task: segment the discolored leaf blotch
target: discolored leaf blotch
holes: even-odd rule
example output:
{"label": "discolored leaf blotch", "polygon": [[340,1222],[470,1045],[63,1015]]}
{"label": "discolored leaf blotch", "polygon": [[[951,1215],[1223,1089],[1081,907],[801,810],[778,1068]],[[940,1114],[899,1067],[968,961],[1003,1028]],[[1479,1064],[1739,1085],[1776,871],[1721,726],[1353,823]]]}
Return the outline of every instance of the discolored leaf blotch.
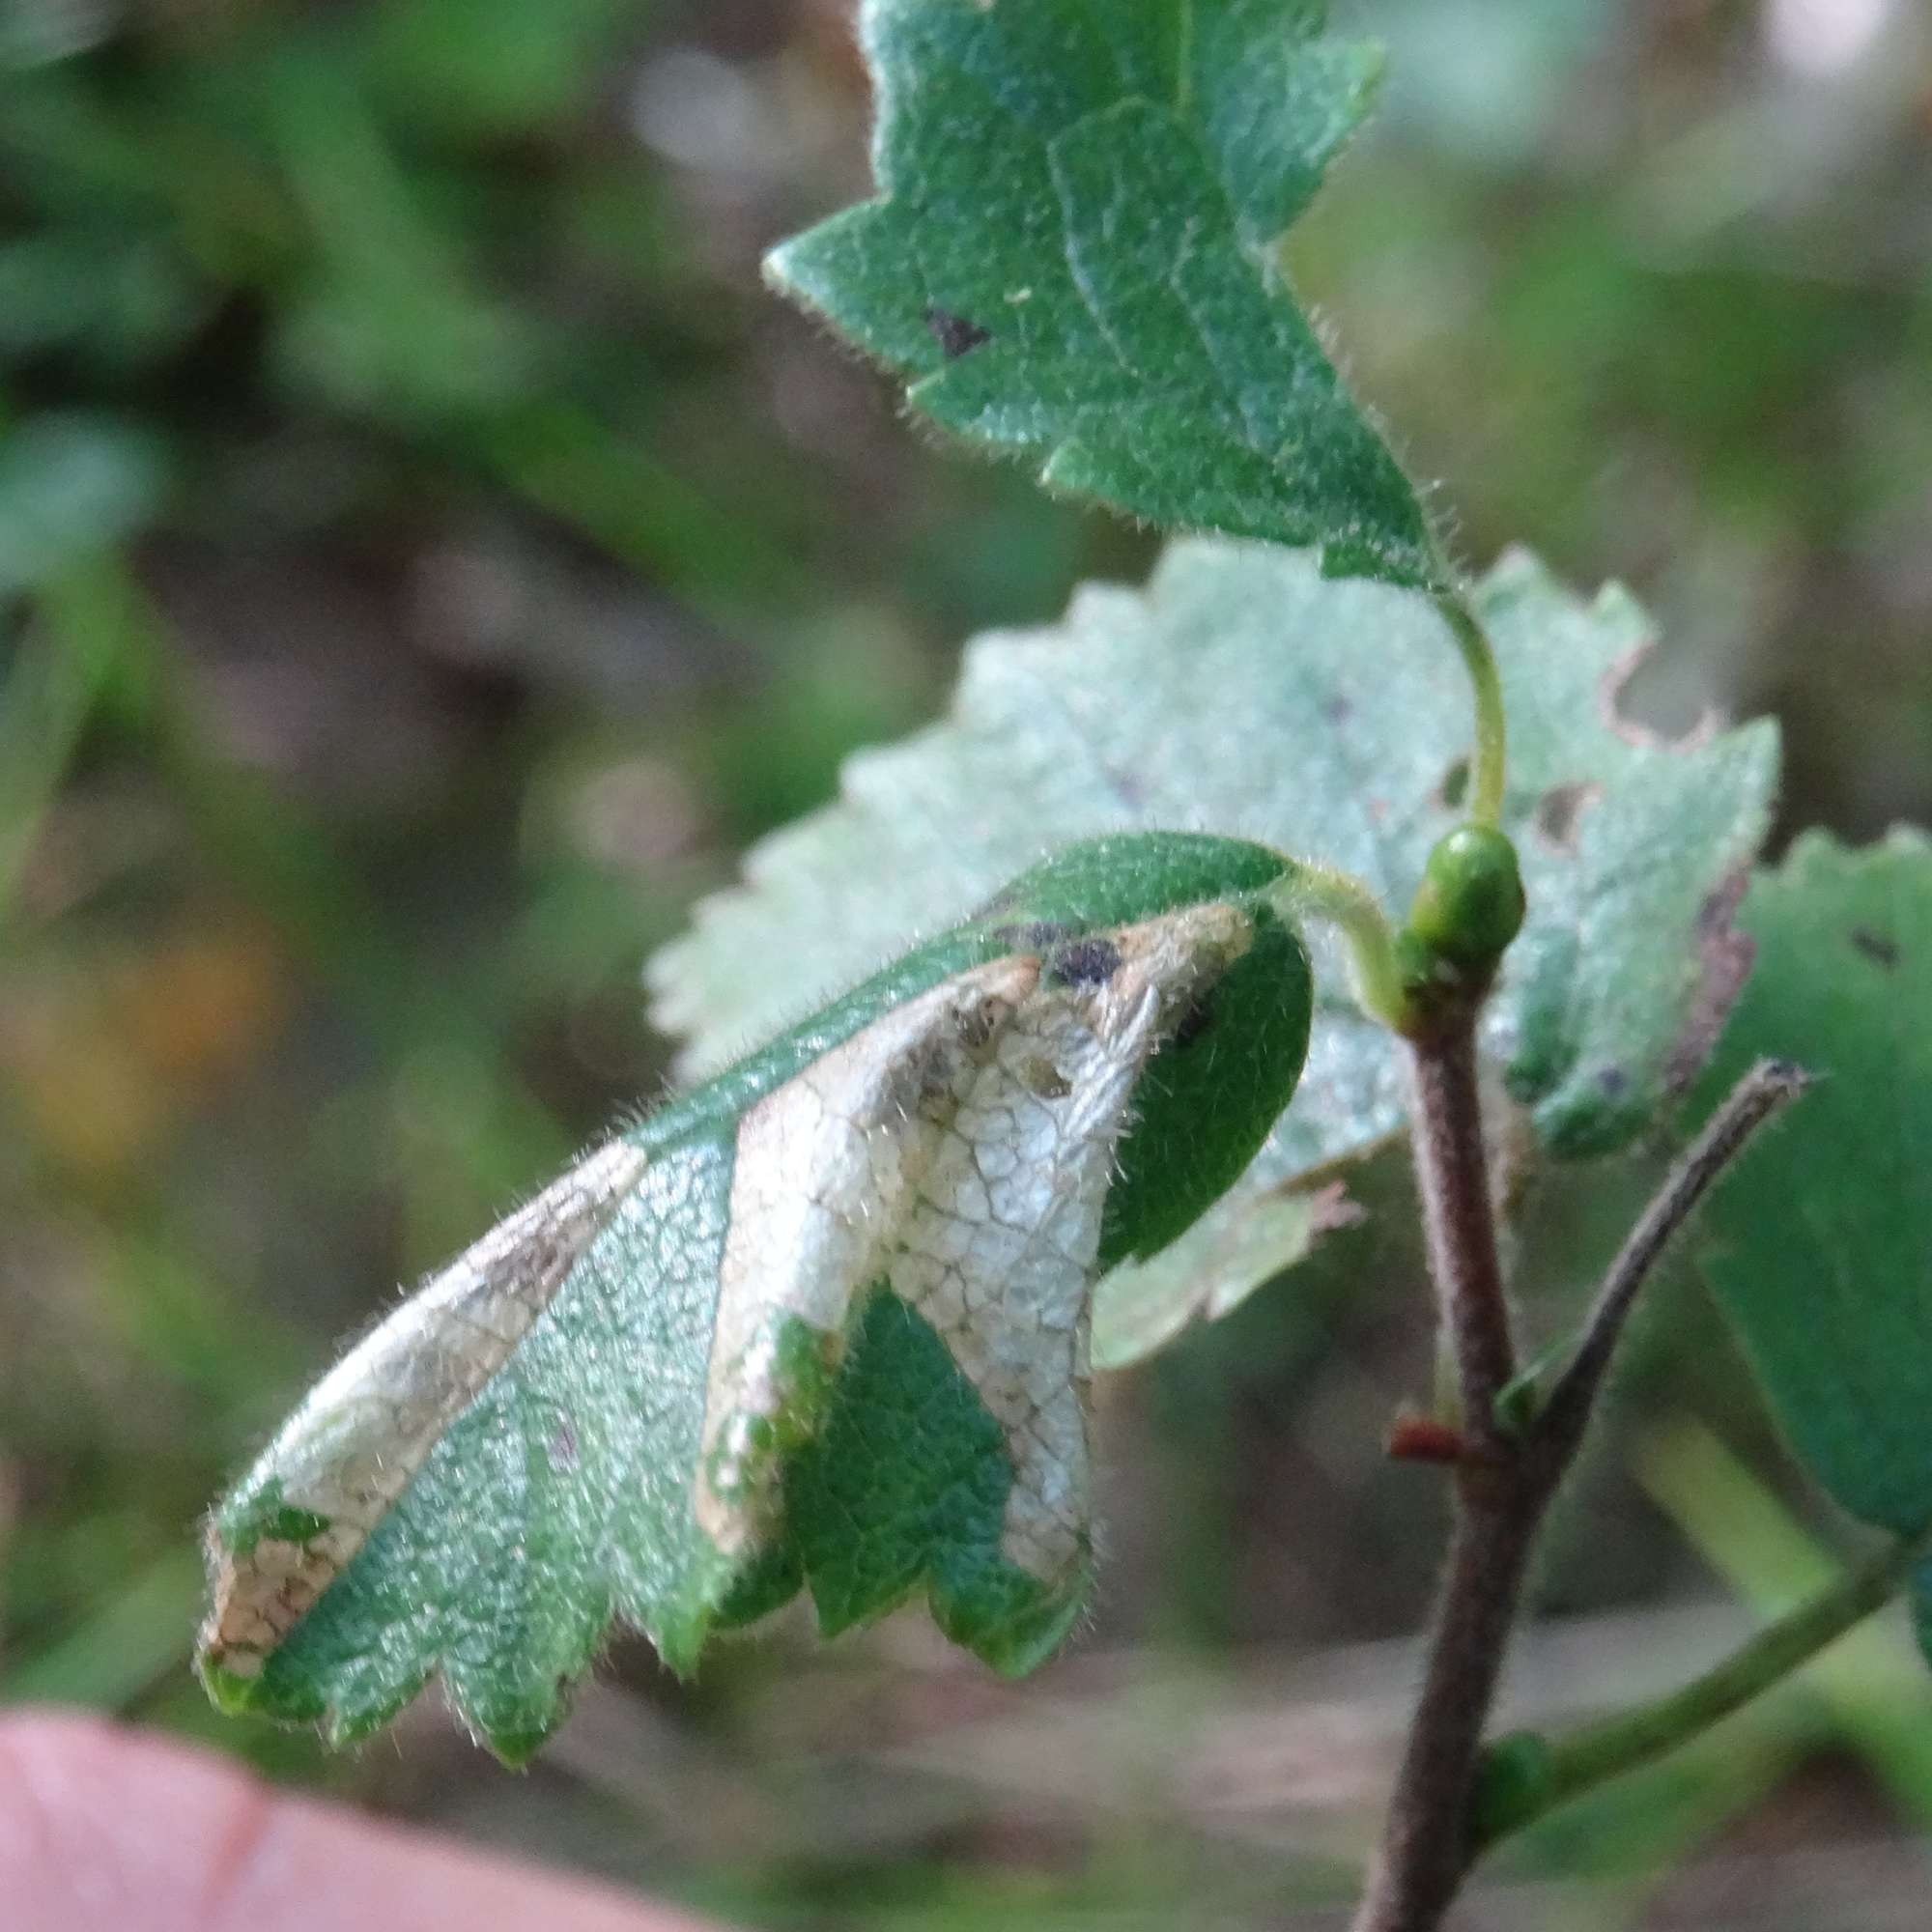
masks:
{"label": "discolored leaf blotch", "polygon": [[[1208,825],[1343,866],[1397,911],[1411,903],[1436,842],[1460,823],[1468,702],[1459,664],[1429,598],[1378,584],[1324,580],[1310,558],[1264,547],[1192,538],[1171,546],[1145,590],[1089,584],[1057,625],[987,635],[970,643],[950,715],[897,746],[863,751],[846,765],[839,802],[777,833],[747,855],[745,885],[702,903],[691,932],[659,952],[650,969],[659,1024],[685,1037],[695,1071],[790,1013],[796,982],[837,982],[915,931],[944,925],[1029,859],[1044,824],[1070,838],[1174,824]],[[1582,600],[1520,554],[1502,561],[1472,592],[1494,647],[1510,716],[1512,779],[1504,824],[1520,857],[1528,915],[1504,963],[1485,1039],[1543,1151],[1565,1160],[1612,1152],[1666,1116],[1703,1060],[1741,980],[1749,948],[1729,929],[1734,894],[1765,833],[1778,774],[1776,727],[1763,722],[1667,744],[1626,725],[1617,709],[1621,685],[1653,639],[1645,612],[1615,587]],[[1303,1094],[1229,1197],[1149,1260],[1124,1259],[1098,1291],[1095,1360],[1118,1367],[1149,1353],[1194,1317],[1223,1314],[1350,1216],[1346,1169],[1403,1129],[1406,1097],[1399,1046],[1349,1000],[1346,967],[1318,934],[1319,999]],[[1249,1075],[1225,992],[1184,1022],[1219,1107],[1244,1094]]]}
{"label": "discolored leaf blotch", "polygon": [[[1157,835],[1095,840],[1033,868],[996,901],[583,1160],[408,1299],[318,1384],[211,1523],[212,1609],[202,1641],[202,1671],[217,1702],[355,1737],[382,1724],[438,1670],[458,1709],[504,1758],[523,1758],[546,1736],[613,1617],[643,1629],[674,1669],[694,1668],[712,1631],[749,1621],[808,1587],[828,1632],[879,1614],[923,1589],[945,1631],[1004,1670],[1028,1669],[1061,1641],[1080,1610],[1092,1563],[1086,1405],[1091,1287],[1104,1264],[1171,1241],[1243,1170],[1294,1088],[1306,1048],[1311,994],[1307,955],[1274,908],[1293,866],[1240,840]],[[1245,1081],[1229,1105],[1213,1105],[1192,1020],[1209,1001]]]}

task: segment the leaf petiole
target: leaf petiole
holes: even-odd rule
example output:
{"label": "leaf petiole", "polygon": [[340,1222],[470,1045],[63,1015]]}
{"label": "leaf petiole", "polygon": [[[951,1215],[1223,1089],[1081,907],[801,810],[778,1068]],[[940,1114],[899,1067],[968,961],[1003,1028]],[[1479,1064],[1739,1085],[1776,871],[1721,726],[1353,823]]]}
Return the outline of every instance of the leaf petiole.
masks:
{"label": "leaf petiole", "polygon": [[1292,923],[1297,917],[1323,920],[1338,929],[1350,950],[1357,999],[1368,1015],[1396,1032],[1402,1032],[1409,1005],[1395,931],[1378,898],[1364,881],[1339,868],[1293,859],[1284,878],[1267,895],[1278,913]]}
{"label": "leaf petiole", "polygon": [[1728,1658],[1671,1692],[1553,1741],[1523,1732],[1498,1739],[1485,1753],[1473,1805],[1472,1856],[1479,1855],[1559,1806],[1610,1779],[1641,1767],[1690,1741],[1795,1671],[1895,1596],[1913,1570],[1932,1552],[1932,1526],[1915,1538],[1902,1539],[1752,1636]]}
{"label": "leaf petiole", "polygon": [[1506,790],[1507,736],[1504,700],[1496,662],[1485,633],[1470,609],[1465,593],[1460,589],[1435,593],[1432,601],[1451,632],[1469,674],[1474,701],[1476,733],[1469,800],[1469,822],[1491,829],[1500,825]]}

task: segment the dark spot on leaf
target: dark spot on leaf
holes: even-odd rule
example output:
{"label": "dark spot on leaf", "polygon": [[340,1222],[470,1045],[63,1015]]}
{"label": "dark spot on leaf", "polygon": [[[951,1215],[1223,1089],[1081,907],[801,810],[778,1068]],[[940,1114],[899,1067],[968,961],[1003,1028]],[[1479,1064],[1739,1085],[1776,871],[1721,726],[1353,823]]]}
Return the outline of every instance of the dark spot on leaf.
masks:
{"label": "dark spot on leaf", "polygon": [[1749,936],[1735,929],[1735,917],[1748,885],[1748,867],[1739,867],[1703,901],[1695,926],[1700,977],[1683,1026],[1664,1069],[1665,1090],[1673,1094],[1684,1092],[1711,1056],[1731,1009],[1748,978],[1755,960],[1755,945]]}
{"label": "dark spot on leaf", "polygon": [[1339,726],[1349,722],[1353,714],[1353,704],[1347,696],[1337,696],[1326,700],[1322,707],[1323,718],[1328,724]]}
{"label": "dark spot on leaf", "polygon": [[948,361],[957,360],[991,339],[991,331],[985,327],[932,303],[924,310],[924,322]]}
{"label": "dark spot on leaf", "polygon": [[1853,946],[1869,960],[1888,972],[1895,970],[1900,961],[1901,954],[1897,943],[1886,935],[1866,926],[1860,926],[1853,929],[1850,935]]}
{"label": "dark spot on leaf", "polygon": [[566,1418],[558,1426],[548,1443],[548,1459],[553,1469],[560,1473],[575,1469],[578,1460],[578,1440],[574,1428]]}
{"label": "dark spot on leaf", "polygon": [[1623,1068],[1615,1066],[1602,1068],[1598,1075],[1598,1083],[1605,1094],[1612,1098],[1621,1096],[1629,1088],[1629,1076]]}
{"label": "dark spot on leaf", "polygon": [[1006,1009],[1003,1004],[988,1003],[972,1007],[961,1015],[958,1024],[959,1040],[969,1054],[978,1054],[986,1046],[1003,1022]]}
{"label": "dark spot on leaf", "polygon": [[1210,986],[1195,997],[1179,1019],[1173,1036],[1173,1045],[1178,1049],[1185,1049],[1212,1029],[1217,1015],[1217,999],[1218,987]]}
{"label": "dark spot on leaf", "polygon": [[1001,943],[1017,952],[1047,952],[1071,937],[1068,927],[1058,923],[1041,921],[1011,924],[994,928],[992,936]]}
{"label": "dark spot on leaf", "polygon": [[1448,810],[1453,811],[1462,810],[1467,796],[1470,777],[1470,765],[1467,757],[1459,757],[1446,770],[1437,789],[1438,802]]}
{"label": "dark spot on leaf", "polygon": [[1110,940],[1094,937],[1075,941],[1053,952],[1047,966],[1049,979],[1060,984],[1084,987],[1103,985],[1111,980],[1122,964],[1120,951]]}
{"label": "dark spot on leaf", "polygon": [[1583,810],[1601,796],[1601,787],[1591,783],[1574,782],[1551,787],[1539,799],[1534,814],[1534,826],[1538,835],[1558,851],[1568,853],[1575,851],[1577,823]]}
{"label": "dark spot on leaf", "polygon": [[[951,1040],[931,1036],[908,1048],[893,1067],[888,1083],[885,1100],[886,1112],[909,1119],[950,1090],[957,1070],[956,1052]],[[977,1053],[989,1037],[994,1016],[982,1007],[975,1007],[960,1015],[957,1038],[968,1054]]]}
{"label": "dark spot on leaf", "polygon": [[1070,1084],[1055,1064],[1043,1054],[1028,1057],[1019,1069],[1023,1083],[1037,1097],[1049,1100],[1066,1097],[1072,1091]]}

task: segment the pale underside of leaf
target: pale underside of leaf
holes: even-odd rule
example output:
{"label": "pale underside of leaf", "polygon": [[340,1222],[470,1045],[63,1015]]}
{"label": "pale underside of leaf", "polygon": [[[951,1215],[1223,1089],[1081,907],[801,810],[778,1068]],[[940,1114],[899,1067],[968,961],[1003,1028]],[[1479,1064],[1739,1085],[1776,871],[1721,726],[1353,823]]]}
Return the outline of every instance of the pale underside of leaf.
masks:
{"label": "pale underside of leaf", "polygon": [[[951,715],[897,746],[857,753],[844,767],[839,802],[772,836],[747,854],[744,885],[701,903],[691,930],[651,961],[654,1019],[687,1042],[683,1065],[696,1073],[789,1017],[814,988],[844,981],[920,932],[941,928],[1059,840],[1154,827],[1222,832],[1347,867],[1403,909],[1434,842],[1459,821],[1467,748],[1467,695],[1455,648],[1427,598],[1374,583],[1324,580],[1312,559],[1268,548],[1193,538],[1172,545],[1145,592],[1088,585],[1059,626],[989,634],[969,645]],[[1749,865],[1769,821],[1778,767],[1775,726],[1761,723],[1667,744],[1623,722],[1621,688],[1652,639],[1647,618],[1619,589],[1578,600],[1525,555],[1512,554],[1473,594],[1496,653],[1512,724],[1511,787],[1504,819],[1522,855],[1531,909],[1492,1007],[1487,1041],[1546,1151],[1574,1158],[1615,1151],[1654,1124],[1702,1059],[1740,974],[1727,886]],[[1402,1128],[1406,1102],[1398,1049],[1351,1005],[1339,953],[1318,938],[1320,996],[1302,1088],[1245,1178],[1180,1243],[1102,1286],[1094,1318],[1097,1358],[1120,1365],[1178,1325],[1157,1304],[1218,1313],[1303,1253],[1329,1207],[1295,1199]]]}
{"label": "pale underside of leaf", "polygon": [[1308,0],[1143,0],[1129,8],[1063,0],[982,7],[966,0],[867,0],[862,31],[879,99],[873,156],[880,198],[837,216],[773,253],[771,278],[908,380],[914,406],[962,437],[1033,459],[1045,484],[1156,524],[1322,547],[1330,570],[1416,584],[1439,582],[1443,571],[1415,494],[1290,297],[1278,243],[1366,111],[1380,63],[1375,50],[1324,38],[1321,8]]}
{"label": "pale underside of leaf", "polygon": [[[1103,1278],[1094,1301],[1092,1347],[1094,1368],[1103,1371],[1124,1369],[1159,1351],[1194,1321],[1213,1321],[1232,1312],[1261,1284],[1307,1258],[1327,1234],[1357,1225],[1365,1216],[1345,1180],[1297,1176],[1272,1189],[1255,1186],[1238,1212],[1210,1212],[1168,1247],[1147,1260],[1122,1262]],[[1371,1159],[1387,1141],[1363,1148],[1359,1159]]]}
{"label": "pale underside of leaf", "polygon": [[[810,1582],[830,1623],[879,1612],[930,1575],[947,1628],[1017,1667],[1066,1629],[1089,1572],[1088,1320],[1104,1208],[1141,1072],[1179,1021],[1254,944],[1253,915],[1210,901],[1038,952],[1006,954],[952,974],[798,1059],[784,1042],[663,1117],[604,1147],[432,1280],[323,1379],[211,1525],[214,1604],[203,1641],[204,1671],[223,1701],[356,1735],[387,1718],[439,1666],[458,1706],[508,1756],[522,1755],[557,1719],[561,1679],[580,1671],[613,1613],[645,1629],[678,1668],[689,1668],[714,1620]],[[898,1551],[843,1577],[842,1525],[797,1521],[791,1476],[838,1406],[847,1350],[882,1298],[930,1339],[957,1390],[939,1387],[907,1457],[937,1456],[971,1496],[928,1496],[937,1543],[892,1521],[850,1533]],[[985,1548],[953,1549],[952,1536],[992,1499]],[[987,1448],[969,1454],[949,1416],[984,1417]],[[833,1496],[843,1477],[819,1467],[805,1493]]]}

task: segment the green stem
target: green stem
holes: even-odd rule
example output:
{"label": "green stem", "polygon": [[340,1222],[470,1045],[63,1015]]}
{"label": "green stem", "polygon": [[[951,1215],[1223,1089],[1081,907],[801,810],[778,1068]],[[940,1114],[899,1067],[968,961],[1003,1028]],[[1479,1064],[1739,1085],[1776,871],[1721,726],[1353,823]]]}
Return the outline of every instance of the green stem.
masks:
{"label": "green stem", "polygon": [[1476,736],[1468,816],[1471,823],[1494,829],[1500,824],[1506,787],[1506,729],[1504,700],[1495,660],[1486,636],[1462,591],[1436,593],[1434,604],[1452,633],[1469,675],[1474,696]]}
{"label": "green stem", "polygon": [[[1649,1763],[1700,1735],[1796,1670],[1894,1597],[1914,1568],[1932,1554],[1932,1531],[1899,1542],[1760,1632],[1724,1661],[1672,1692],[1549,1743],[1524,1733],[1497,1741],[1485,1764],[1495,1796],[1486,1807],[1479,1799],[1475,1849],[1480,1853],[1594,1787]],[[1505,1790],[1504,1765],[1512,1768]]]}
{"label": "green stem", "polygon": [[1408,1007],[1404,975],[1399,959],[1395,932],[1378,898],[1365,881],[1338,868],[1298,860],[1289,860],[1290,871],[1269,895],[1284,918],[1307,917],[1324,920],[1340,931],[1352,958],[1357,998],[1368,1015],[1400,1032]]}

